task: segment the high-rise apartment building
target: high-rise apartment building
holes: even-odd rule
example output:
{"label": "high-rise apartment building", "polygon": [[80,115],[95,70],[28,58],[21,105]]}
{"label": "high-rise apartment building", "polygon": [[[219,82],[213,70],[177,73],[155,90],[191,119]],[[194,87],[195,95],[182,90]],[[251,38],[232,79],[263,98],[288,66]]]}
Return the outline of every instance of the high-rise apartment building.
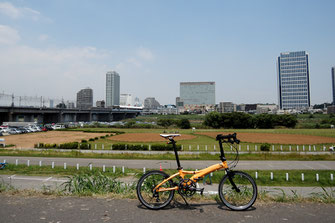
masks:
{"label": "high-rise apartment building", "polygon": [[301,109],[310,107],[310,97],[309,64],[309,55],[304,51],[300,51],[296,52],[289,52],[281,53],[277,61],[277,69],[278,89],[279,105],[280,109]]}
{"label": "high-rise apartment building", "polygon": [[109,107],[116,105],[120,105],[120,77],[118,73],[114,71],[109,71],[111,72],[107,72],[106,77],[106,106]]}
{"label": "high-rise apartment building", "polygon": [[183,102],[185,106],[186,105],[215,105],[215,82],[181,82],[180,85],[180,98],[179,100]]}
{"label": "high-rise apartment building", "polygon": [[331,69],[332,83],[332,97],[333,95],[332,100],[333,98],[332,104],[334,104],[335,106],[335,67],[332,67]]}
{"label": "high-rise apartment building", "polygon": [[77,94],[77,108],[82,109],[88,109],[92,107],[93,107],[93,90],[90,88],[80,90]]}

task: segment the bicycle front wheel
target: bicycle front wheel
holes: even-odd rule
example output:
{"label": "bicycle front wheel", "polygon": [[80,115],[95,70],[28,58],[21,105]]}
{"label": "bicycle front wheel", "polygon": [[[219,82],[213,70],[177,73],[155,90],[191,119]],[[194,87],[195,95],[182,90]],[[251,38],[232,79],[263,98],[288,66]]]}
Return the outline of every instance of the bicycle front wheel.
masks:
{"label": "bicycle front wheel", "polygon": [[222,179],[219,185],[219,196],[222,202],[229,208],[233,210],[245,210],[253,205],[257,197],[257,188],[256,184],[254,180],[251,176],[246,173],[238,171],[231,171],[230,173],[225,175]]}
{"label": "bicycle front wheel", "polygon": [[[161,171],[150,171],[141,177],[137,185],[137,194],[138,198],[143,205],[150,209],[154,209],[155,210],[160,209],[165,207],[170,203],[173,198],[174,194],[174,190],[167,191],[161,192],[157,192],[153,191],[154,188],[165,179],[169,177],[169,175]],[[173,187],[173,183],[171,180],[166,182],[159,188],[169,188]]]}

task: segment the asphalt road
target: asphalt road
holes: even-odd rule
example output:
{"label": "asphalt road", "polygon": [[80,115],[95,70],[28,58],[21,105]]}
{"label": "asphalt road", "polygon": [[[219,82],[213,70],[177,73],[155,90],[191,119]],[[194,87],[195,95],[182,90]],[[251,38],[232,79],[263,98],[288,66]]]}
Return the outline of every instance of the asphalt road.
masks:
{"label": "asphalt road", "polygon": [[172,205],[162,210],[156,211],[148,210],[136,200],[123,199],[125,200],[116,199],[83,197],[52,197],[48,196],[38,197],[24,197],[16,195],[9,196],[0,194],[1,205],[0,212],[0,218],[1,222],[20,223],[37,223],[42,222],[65,223],[108,222],[150,222],[154,223],[175,222],[252,222],[263,223],[291,222],[300,223],[317,222],[321,223],[326,222],[335,222],[335,214],[334,216],[335,205],[331,204],[315,204],[311,203],[299,204],[278,203],[262,204],[256,204],[250,210],[241,212],[231,211],[215,201],[204,203],[191,203],[189,207],[183,203],[173,202]]}
{"label": "asphalt road", "polygon": [[[135,160],[113,159],[97,159],[75,158],[55,158],[33,157],[23,157],[1,156],[0,157],[1,162],[5,160],[9,163],[15,164],[17,159],[19,164],[27,164],[28,159],[30,165],[39,165],[39,161],[42,161],[42,165],[51,165],[53,161],[56,166],[63,166],[65,162],[67,166],[76,166],[77,162],[81,166],[87,166],[91,164],[95,167],[101,167],[104,165],[108,167],[116,166],[117,167],[125,166],[127,168],[137,168],[141,169],[144,167],[152,169],[159,169],[161,165],[163,169],[177,169],[176,160]],[[335,161],[251,161],[241,160],[235,169],[240,170],[276,170],[281,169],[286,170],[301,169],[314,170],[312,169],[323,170],[335,170]],[[204,160],[199,161],[181,160],[181,165],[186,169],[200,169],[218,163],[220,160],[202,161]]]}

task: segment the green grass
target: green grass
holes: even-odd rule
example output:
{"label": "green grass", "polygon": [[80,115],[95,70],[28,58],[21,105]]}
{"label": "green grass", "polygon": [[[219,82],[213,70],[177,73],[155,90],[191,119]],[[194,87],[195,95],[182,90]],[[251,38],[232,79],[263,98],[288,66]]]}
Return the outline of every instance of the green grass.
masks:
{"label": "green grass", "polygon": [[[66,152],[62,152],[50,150],[45,151],[36,151],[2,150],[0,148],[0,156],[6,156],[39,157],[54,157],[77,158],[118,159],[137,159],[160,160],[175,160],[175,155],[167,153],[161,154],[149,154],[151,155],[144,154],[128,153],[124,154],[88,153],[81,153],[78,151]],[[265,152],[263,153],[252,153],[240,154],[240,160],[299,160],[303,161],[322,160],[335,160],[335,155],[322,154],[316,155],[306,155],[294,153],[284,154],[271,154]],[[179,157],[182,160],[214,160],[219,161],[219,154],[214,155],[207,153],[201,153],[199,154],[180,154]],[[227,161],[232,160],[236,157],[233,154],[226,154]]]}
{"label": "green grass", "polygon": [[[303,187],[310,186],[335,187],[335,181],[330,179],[330,174],[335,175],[335,170],[275,170],[247,170],[246,172],[254,178],[258,186],[289,186],[296,187],[296,186]],[[93,167],[92,171],[87,167],[82,167],[78,170],[74,167],[67,167],[67,168],[56,166],[52,169],[51,166],[46,166],[30,165],[32,166],[8,164],[5,169],[1,170],[0,174],[12,175],[15,174],[19,175],[60,176],[58,177],[66,176],[89,175],[102,175],[110,177],[114,179],[129,175],[135,176],[133,177],[138,178],[143,174],[142,169],[132,169],[124,168],[124,173],[122,173],[122,168],[118,167],[114,173],[112,167],[106,168],[106,172],[102,172],[102,167]],[[212,182],[218,184],[224,175],[225,171],[217,171],[213,173]],[[176,170],[163,170],[170,175],[176,173]],[[286,173],[289,173],[289,180],[286,182]],[[304,181],[301,180],[301,173],[304,173]],[[316,181],[316,174],[319,174],[319,182]],[[255,171],[258,173],[258,179],[255,179]],[[270,179],[270,173],[273,172],[273,180]],[[202,184],[202,181],[198,182]]]}
{"label": "green grass", "polygon": [[[65,170],[63,166],[55,166],[53,169],[49,164],[48,166],[44,165],[45,166],[31,165],[29,166],[21,164],[20,165],[8,164],[5,168],[0,171],[0,174],[12,175],[15,174],[38,176],[50,175],[57,176],[61,177],[66,176],[78,174],[89,174],[87,173],[93,174],[97,173],[102,172],[102,168],[98,167],[93,167],[91,172],[88,166],[80,166],[79,170],[72,166],[68,166]],[[124,173],[122,173],[122,167],[116,167],[114,173],[112,168],[106,168],[106,172],[104,172],[105,175],[116,178],[129,174],[129,172],[134,172],[135,171],[127,168],[124,168]]]}
{"label": "green grass", "polygon": [[[325,170],[260,170],[243,170],[243,172],[247,172],[250,175],[256,180],[256,184],[259,186],[284,186],[291,187],[289,186],[296,187],[319,187],[317,186],[326,187],[335,187],[335,180],[331,181],[330,174],[335,175],[335,171]],[[221,180],[225,173],[224,171],[218,171],[213,173],[212,182],[218,184]],[[165,170],[165,172],[171,175],[177,171],[174,170]],[[273,180],[270,179],[270,174],[272,171],[274,176]],[[319,182],[316,181],[316,176],[317,172],[319,175]],[[286,173],[290,174],[289,175],[289,179],[290,180],[286,181]],[[304,173],[304,181],[301,180],[301,173]],[[255,171],[258,173],[258,179],[255,179]],[[202,184],[202,181],[198,182]],[[209,179],[206,180],[209,182]]]}

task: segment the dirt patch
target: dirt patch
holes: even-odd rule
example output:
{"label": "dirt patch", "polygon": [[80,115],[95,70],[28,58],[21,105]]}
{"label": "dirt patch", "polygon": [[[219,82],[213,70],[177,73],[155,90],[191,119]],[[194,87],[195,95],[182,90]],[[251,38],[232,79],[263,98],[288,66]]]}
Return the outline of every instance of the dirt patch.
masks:
{"label": "dirt patch", "polygon": [[[127,133],[125,134],[118,135],[108,138],[114,141],[133,142],[161,142],[168,141],[162,137],[157,133]],[[181,136],[177,137],[176,138],[177,141],[182,140],[188,140],[196,138],[196,136],[185,134],[181,134]]]}
{"label": "dirt patch", "polygon": [[[240,142],[258,143],[262,143],[283,144],[301,144],[301,145],[329,143],[335,143],[335,138],[329,137],[315,136],[307,135],[289,134],[285,134],[263,133],[237,133],[237,138],[242,141]],[[197,134],[209,136],[213,138],[216,138],[217,134],[221,134],[226,135],[230,133],[224,132],[226,133],[218,132],[198,132]]]}
{"label": "dirt patch", "polygon": [[55,143],[57,144],[71,142],[79,142],[84,139],[87,140],[91,138],[102,136],[106,136],[106,133],[89,133],[70,131],[49,131],[51,132],[46,132],[32,133],[16,135],[4,136],[0,137],[5,139],[6,144],[12,144],[16,145],[17,149],[18,147],[27,148],[33,148],[34,144],[41,143]]}

